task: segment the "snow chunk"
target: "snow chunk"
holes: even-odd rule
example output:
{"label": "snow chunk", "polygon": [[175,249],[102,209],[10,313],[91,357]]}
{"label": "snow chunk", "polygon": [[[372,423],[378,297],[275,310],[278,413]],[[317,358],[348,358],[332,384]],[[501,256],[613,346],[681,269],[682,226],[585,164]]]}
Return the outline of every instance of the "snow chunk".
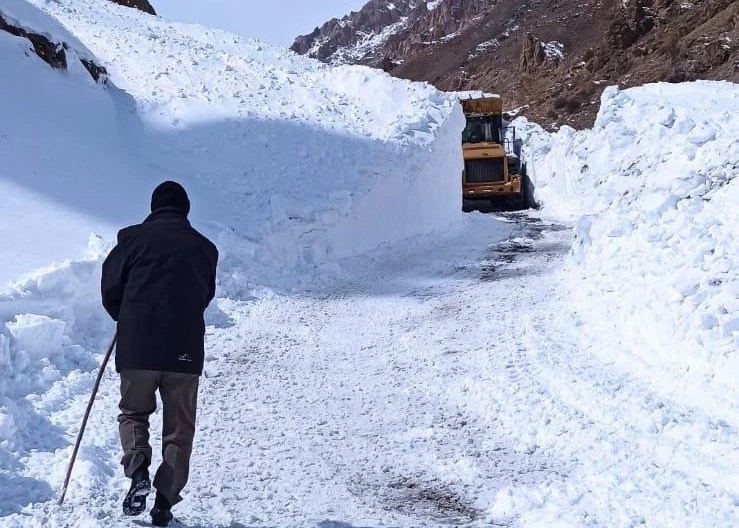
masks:
{"label": "snow chunk", "polygon": [[51,354],[61,349],[62,341],[67,325],[62,321],[38,314],[17,314],[14,319],[6,325],[17,346],[31,356],[37,358]]}

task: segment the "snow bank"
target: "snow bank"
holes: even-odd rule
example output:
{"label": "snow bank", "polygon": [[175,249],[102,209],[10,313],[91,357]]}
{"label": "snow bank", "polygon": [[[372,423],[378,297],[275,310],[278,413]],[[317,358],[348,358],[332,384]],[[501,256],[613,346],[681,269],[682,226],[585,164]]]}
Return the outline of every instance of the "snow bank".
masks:
{"label": "snow bank", "polygon": [[[80,420],[78,408],[90,390],[101,352],[112,334],[112,325],[100,309],[98,287],[102,259],[107,249],[99,238],[91,237],[88,257],[77,262],[67,261],[29,274],[0,297],[0,441],[0,517],[16,511],[30,503],[50,501],[55,498],[64,475],[64,460],[70,456],[69,446]],[[41,453],[48,482],[28,477],[27,458],[31,452]],[[59,424],[52,416],[56,412],[69,415]],[[80,460],[84,469],[88,455],[83,451]]]}
{"label": "snow bank", "polygon": [[[181,180],[192,193],[195,223],[213,237],[236,243],[225,252],[249,258],[250,277],[257,282],[291,281],[300,273],[402,238],[443,228],[460,218],[457,187],[460,164],[458,137],[463,121],[454,99],[426,85],[395,80],[384,74],[360,67],[329,68],[318,62],[220,31],[169,22],[102,0],[46,3],[11,0],[0,8],[7,19],[68,45],[86,59],[94,59],[110,69],[112,82],[106,87],[96,86],[76,60],[67,75],[38,66],[27,41],[3,33],[3,65],[8,81],[2,84],[0,153],[13,153],[9,164],[0,170],[0,186],[7,197],[2,235],[9,245],[26,244],[23,254],[6,253],[0,259],[0,283],[55,260],[80,257],[92,230],[110,240],[119,226],[140,221],[146,214],[148,195],[155,184],[165,179]],[[26,237],[28,232],[46,231],[42,237]]]}
{"label": "snow bank", "polygon": [[[52,16],[94,53],[98,61],[108,68],[112,82],[124,92],[112,92],[119,109],[118,124],[126,140],[133,173],[149,185],[167,178],[182,181],[194,195],[194,220],[213,237],[240,238],[238,258],[249,257],[250,268],[261,270],[256,280],[270,282],[275,276],[318,267],[391,241],[444,228],[459,219],[458,175],[461,169],[458,134],[464,122],[455,100],[425,84],[394,80],[386,74],[361,67],[333,68],[261,42],[194,25],[176,24],[101,0],[64,0],[53,2],[31,1]],[[132,187],[143,196],[144,187],[118,178],[118,187]]]}
{"label": "snow bank", "polygon": [[[119,109],[103,87],[95,83],[80,61],[95,59],[82,43],[42,11],[20,0],[6,0],[0,6],[0,13],[7,22],[66,46],[68,72],[53,70],[35,54],[30,41],[0,31],[0,64],[3,68],[0,90],[0,194],[0,282],[0,443],[0,514],[17,508],[23,500],[48,500],[54,493],[42,485],[25,487],[20,462],[30,449],[40,448],[59,436],[54,426],[37,407],[37,397],[68,376],[95,370],[94,355],[112,330],[97,302],[101,260],[111,245],[89,234],[95,230],[112,240],[118,228],[138,210],[134,200],[139,198],[130,185],[119,186],[117,182],[134,180],[117,123]],[[66,441],[53,447],[66,449]]]}
{"label": "snow bank", "polygon": [[528,169],[536,188],[536,197],[547,214],[577,222],[573,256],[573,290],[579,295],[581,309],[601,321],[604,336],[616,336],[649,377],[697,402],[703,402],[737,423],[736,405],[739,368],[739,212],[739,86],[726,82],[700,82],[683,84],[655,84],[627,90],[606,89],[594,129],[577,132],[567,127],[552,135],[520,118],[515,124],[526,138],[525,156]]}
{"label": "snow bank", "polygon": [[85,257],[88,236],[93,230],[112,239],[121,224],[135,217],[143,207],[134,203],[146,196],[141,188],[138,194],[129,182],[135,181],[137,172],[129,161],[117,122],[119,109],[106,91],[94,82],[77,58],[93,59],[90,52],[49,16],[20,0],[9,0],[0,4],[0,14],[11,23],[44,35],[53,42],[65,43],[69,72],[53,70],[35,54],[29,41],[0,31],[0,62],[2,70],[0,86],[0,180],[0,236],[3,246],[0,256],[0,292],[10,280],[55,261]]}

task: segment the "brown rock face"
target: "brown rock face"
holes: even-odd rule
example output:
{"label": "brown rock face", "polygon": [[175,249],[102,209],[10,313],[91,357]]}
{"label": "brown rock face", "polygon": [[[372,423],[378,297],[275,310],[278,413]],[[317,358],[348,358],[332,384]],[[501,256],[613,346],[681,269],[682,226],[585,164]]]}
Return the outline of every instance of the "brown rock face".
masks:
{"label": "brown rock face", "polygon": [[558,48],[553,43],[547,44],[539,40],[529,32],[524,39],[519,59],[519,70],[524,73],[529,74],[539,72],[543,67],[547,66],[553,68],[559,65],[561,58],[557,52]]}
{"label": "brown rock face", "polygon": [[407,0],[372,0],[359,11],[339,20],[332,20],[309,35],[298,37],[292,49],[331,63],[358,63],[381,68],[399,77],[431,82],[442,90],[479,89],[503,94],[508,108],[518,108],[530,117],[551,128],[566,124],[578,127],[591,126],[598,108],[599,96],[605,86],[616,84],[627,87],[658,81],[683,81],[701,79],[721,79],[739,82],[739,2],[731,0],[442,0],[437,3]]}
{"label": "brown rock face", "polygon": [[135,8],[152,15],[157,15],[153,7],[148,0],[110,0],[113,2],[124,6],[129,7]]}

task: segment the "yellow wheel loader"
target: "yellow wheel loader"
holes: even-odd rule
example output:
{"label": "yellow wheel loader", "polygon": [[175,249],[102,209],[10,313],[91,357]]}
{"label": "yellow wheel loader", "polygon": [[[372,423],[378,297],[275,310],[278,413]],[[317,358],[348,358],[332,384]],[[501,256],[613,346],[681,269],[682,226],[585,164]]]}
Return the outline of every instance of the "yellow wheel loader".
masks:
{"label": "yellow wheel loader", "polygon": [[525,206],[525,187],[519,159],[520,149],[513,130],[511,138],[506,138],[507,129],[504,125],[502,99],[498,95],[460,100],[467,121],[462,137],[462,150],[464,162],[464,170],[462,176],[463,207],[466,212],[489,204],[520,208]]}

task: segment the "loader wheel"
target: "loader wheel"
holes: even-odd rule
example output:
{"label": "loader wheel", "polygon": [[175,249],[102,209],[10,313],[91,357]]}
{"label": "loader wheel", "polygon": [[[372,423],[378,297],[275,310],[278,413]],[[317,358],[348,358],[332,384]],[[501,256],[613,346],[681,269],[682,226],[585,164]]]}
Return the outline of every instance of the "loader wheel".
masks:
{"label": "loader wheel", "polygon": [[527,174],[525,165],[523,165],[521,175],[522,194],[523,204],[524,208],[536,209],[538,208],[533,195],[534,188],[529,176]]}
{"label": "loader wheel", "polygon": [[521,186],[519,204],[519,208],[523,210],[528,208],[527,191],[526,180],[525,176],[522,176],[521,181]]}

